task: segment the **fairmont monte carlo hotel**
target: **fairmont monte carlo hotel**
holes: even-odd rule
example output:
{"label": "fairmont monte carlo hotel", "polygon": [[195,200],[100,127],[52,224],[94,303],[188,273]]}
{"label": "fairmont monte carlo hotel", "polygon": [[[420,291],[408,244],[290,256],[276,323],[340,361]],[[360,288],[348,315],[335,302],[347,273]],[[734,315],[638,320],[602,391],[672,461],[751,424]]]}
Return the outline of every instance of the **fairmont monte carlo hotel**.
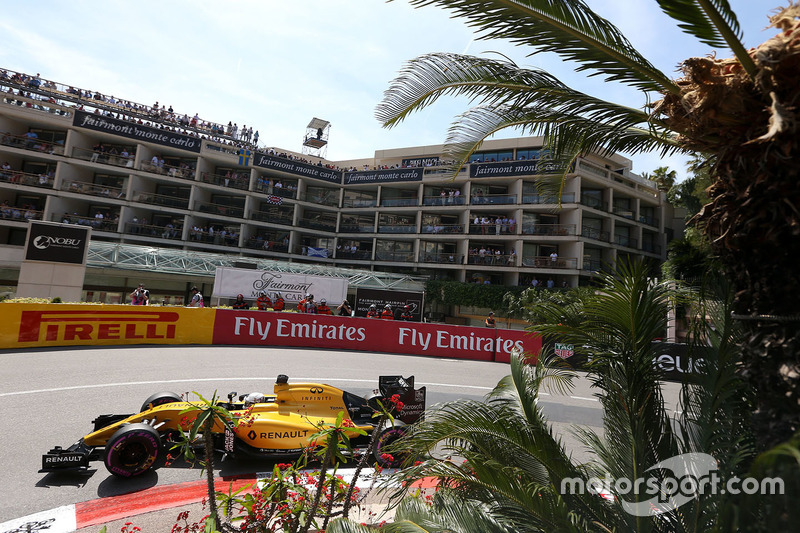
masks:
{"label": "fairmont monte carlo hotel", "polygon": [[542,138],[528,137],[486,141],[454,179],[440,145],[382,149],[360,160],[332,161],[326,158],[331,124],[315,117],[285,144],[298,150],[260,145],[256,128],[213,122],[170,106],[137,103],[98,92],[103,87],[79,88],[31,74],[0,70],[0,210],[0,297],[15,295],[29,226],[34,221],[91,227],[82,300],[120,304],[138,283],[146,282],[155,301],[180,304],[191,286],[211,287],[216,266],[235,266],[308,272],[353,271],[365,278],[408,279],[420,284],[431,278],[508,286],[574,287],[591,283],[595,274],[624,257],[647,258],[658,264],[666,259],[666,243],[682,232],[683,222],[654,183],[633,173],[631,159],[588,155],[578,158],[568,174],[559,199],[536,184],[559,173],[542,156]]}

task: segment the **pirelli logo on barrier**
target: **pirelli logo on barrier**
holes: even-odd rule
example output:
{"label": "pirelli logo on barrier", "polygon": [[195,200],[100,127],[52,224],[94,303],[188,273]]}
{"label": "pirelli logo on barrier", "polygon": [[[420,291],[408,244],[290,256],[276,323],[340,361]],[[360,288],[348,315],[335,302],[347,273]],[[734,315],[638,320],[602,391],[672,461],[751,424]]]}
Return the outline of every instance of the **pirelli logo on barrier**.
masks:
{"label": "pirelli logo on barrier", "polygon": [[18,342],[49,342],[60,343],[74,341],[122,341],[127,343],[150,342],[161,340],[175,339],[179,313],[174,311],[148,310],[133,310],[105,311],[93,310],[26,310],[21,313]]}

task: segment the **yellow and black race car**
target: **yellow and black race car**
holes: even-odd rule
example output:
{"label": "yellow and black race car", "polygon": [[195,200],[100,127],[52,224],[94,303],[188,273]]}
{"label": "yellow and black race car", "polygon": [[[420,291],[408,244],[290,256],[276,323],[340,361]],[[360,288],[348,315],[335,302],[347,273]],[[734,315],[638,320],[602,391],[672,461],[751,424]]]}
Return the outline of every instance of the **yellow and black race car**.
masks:
{"label": "yellow and black race car", "polygon": [[[217,423],[212,430],[215,449],[230,456],[249,456],[279,459],[299,456],[305,448],[316,445],[309,439],[321,426],[334,424],[340,412],[356,427],[365,431],[367,435],[351,435],[351,443],[357,451],[365,451],[371,434],[376,431],[381,432],[373,452],[376,462],[385,462],[387,457],[380,448],[404,433],[404,427],[420,418],[425,408],[426,388],[414,389],[414,377],[380,376],[378,389],[364,398],[325,384],[315,383],[289,383],[287,375],[278,375],[272,396],[256,393],[238,396],[236,392],[229,393],[227,401],[221,400],[216,403],[231,412],[238,420],[230,424]],[[188,402],[175,393],[156,393],[146,400],[137,414],[100,415],[93,422],[95,429],[68,448],[56,447],[42,456],[42,472],[88,468],[91,460],[103,460],[108,471],[119,477],[137,476],[163,463],[162,456],[188,433],[198,413],[189,408],[203,405],[200,401]],[[377,419],[372,416],[379,399],[385,406],[391,397],[403,404],[393,423],[377,427]]]}

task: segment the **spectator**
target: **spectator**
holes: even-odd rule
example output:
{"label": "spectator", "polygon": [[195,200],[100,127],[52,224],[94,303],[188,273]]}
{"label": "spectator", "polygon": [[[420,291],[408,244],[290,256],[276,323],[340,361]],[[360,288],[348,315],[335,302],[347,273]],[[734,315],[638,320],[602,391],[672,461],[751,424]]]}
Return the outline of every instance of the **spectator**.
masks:
{"label": "spectator", "polygon": [[551,266],[556,266],[558,261],[558,255],[556,251],[553,251],[550,255]]}
{"label": "spectator", "polygon": [[189,302],[188,307],[199,308],[203,308],[204,304],[203,297],[196,286],[193,286],[190,291],[191,297]]}
{"label": "spectator", "polygon": [[150,297],[148,289],[146,291],[144,284],[140,283],[138,287],[131,294],[131,305],[148,305]]}
{"label": "spectator", "polygon": [[492,328],[496,328],[496,323],[493,312],[489,312],[489,313],[486,319],[485,318],[485,323],[486,327]]}
{"label": "spectator", "polygon": [[342,316],[352,316],[352,309],[349,303],[346,299],[337,307],[337,315]]}
{"label": "spectator", "polygon": [[232,305],[233,309],[239,309],[237,310],[247,309],[249,308],[249,304],[244,300],[244,298],[243,294],[238,294],[235,301],[234,301]]}
{"label": "spectator", "polygon": [[325,298],[321,299],[319,305],[317,306],[316,311],[318,314],[331,315],[332,315],[332,312],[330,308],[327,304],[327,302]]}
{"label": "spectator", "polygon": [[261,292],[257,299],[257,306],[258,310],[265,311],[272,307],[273,307],[272,301],[268,296],[266,292]]}
{"label": "spectator", "polygon": [[405,321],[413,321],[413,314],[409,305],[405,305],[402,310],[399,319]]}

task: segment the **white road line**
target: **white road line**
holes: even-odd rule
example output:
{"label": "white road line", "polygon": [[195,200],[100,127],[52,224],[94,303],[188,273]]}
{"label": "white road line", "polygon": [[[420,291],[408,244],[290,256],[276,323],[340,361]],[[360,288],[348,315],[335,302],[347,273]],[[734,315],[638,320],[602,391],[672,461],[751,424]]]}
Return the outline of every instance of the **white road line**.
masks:
{"label": "white road line", "polygon": [[577,396],[570,396],[570,398],[578,400],[590,401],[594,402],[598,402],[600,400],[596,398],[592,398]]}
{"label": "white road line", "polygon": [[[74,386],[0,393],[0,397],[47,393],[100,388],[163,384],[192,383],[223,381],[254,381],[269,382],[273,381],[275,377],[231,377],[229,378],[208,378],[142,381],[136,382],[123,382]],[[304,378],[292,378],[292,381],[312,381],[316,383],[323,382],[345,382],[368,383],[377,386],[377,382],[373,380],[342,378]],[[492,387],[436,383],[428,383],[416,382],[417,386],[445,387],[452,388],[481,390],[490,391]]]}

